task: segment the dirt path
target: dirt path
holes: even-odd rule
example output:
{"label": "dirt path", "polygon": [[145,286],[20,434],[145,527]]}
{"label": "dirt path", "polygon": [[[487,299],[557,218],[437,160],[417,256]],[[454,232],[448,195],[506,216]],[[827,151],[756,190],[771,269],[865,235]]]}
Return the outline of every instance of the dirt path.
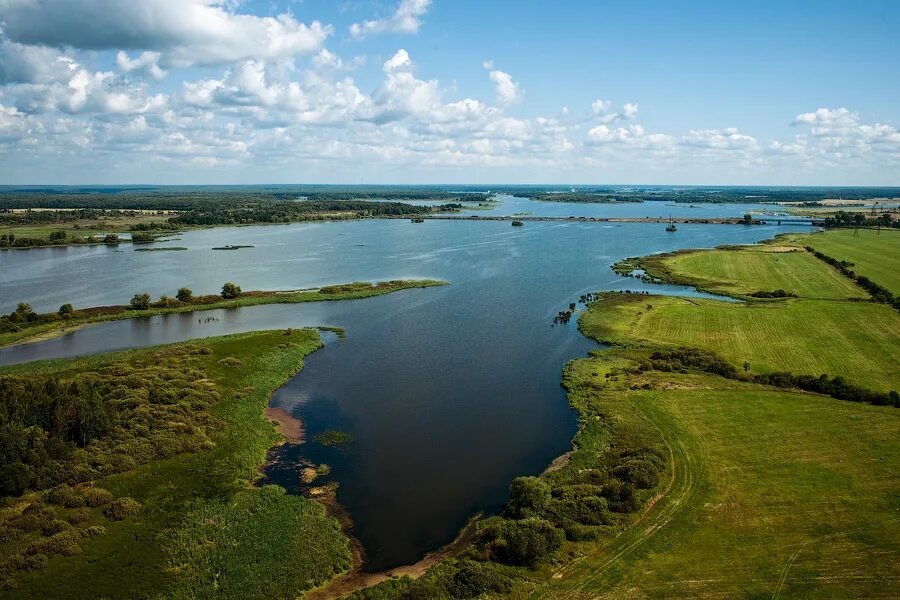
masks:
{"label": "dirt path", "polygon": [[627,529],[595,551],[573,561],[555,573],[550,580],[532,593],[531,597],[536,599],[551,598],[595,598],[599,592],[609,589],[615,583],[617,567],[625,561],[685,510],[697,488],[697,459],[671,429],[666,426],[666,418],[651,410],[645,414],[659,432],[669,450],[671,476],[665,489],[650,501],[638,519]]}

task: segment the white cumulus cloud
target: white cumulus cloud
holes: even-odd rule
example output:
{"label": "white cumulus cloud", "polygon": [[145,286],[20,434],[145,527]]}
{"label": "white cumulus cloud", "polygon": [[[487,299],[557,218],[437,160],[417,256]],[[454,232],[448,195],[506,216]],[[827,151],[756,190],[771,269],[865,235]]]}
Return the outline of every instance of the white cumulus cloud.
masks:
{"label": "white cumulus cloud", "polygon": [[417,33],[422,23],[422,18],[428,10],[431,4],[431,0],[401,0],[393,14],[385,18],[380,19],[366,20],[360,23],[355,23],[350,26],[350,34],[355,38],[361,38],[368,35],[386,33],[397,33],[412,34]]}
{"label": "white cumulus cloud", "polygon": [[209,65],[229,63],[249,58],[281,58],[313,53],[319,50],[332,29],[316,21],[308,25],[298,22],[291,14],[282,14],[276,17],[263,17],[238,13],[220,0],[1,0],[0,13],[3,19],[3,32],[10,40],[25,44],[96,50],[145,50],[161,52],[163,66]]}

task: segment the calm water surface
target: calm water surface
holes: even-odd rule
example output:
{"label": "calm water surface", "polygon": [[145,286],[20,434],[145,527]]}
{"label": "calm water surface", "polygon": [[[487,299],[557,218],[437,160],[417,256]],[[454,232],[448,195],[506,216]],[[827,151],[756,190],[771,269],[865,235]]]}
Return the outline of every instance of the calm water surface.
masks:
{"label": "calm water surface", "polygon": [[[556,456],[568,450],[578,422],[559,385],[563,364],[596,346],[578,334],[575,324],[551,327],[552,316],[587,291],[649,288],[637,280],[617,276],[608,267],[619,258],[684,248],[751,242],[803,228],[683,225],[672,235],[662,225],[534,222],[513,229],[507,222],[410,222],[386,220],[219,229],[188,232],[172,244],[189,248],[182,252],[135,252],[130,248],[63,248],[0,253],[0,309],[7,313],[20,301],[28,301],[38,310],[53,310],[66,301],[79,306],[124,303],[136,292],[173,295],[184,284],[198,294],[217,292],[227,279],[247,289],[286,289],[349,281],[420,277],[448,280],[450,286],[400,292],[382,297],[355,301],[264,306],[119,321],[87,328],[57,339],[0,350],[0,364],[77,355],[257,329],[325,325],[345,327],[346,341],[334,341],[308,358],[304,370],[274,394],[272,405],[286,408],[305,422],[308,438],[329,428],[349,432],[355,441],[350,446],[325,448],[315,442],[279,448],[268,478],[294,490],[300,489],[297,465],[304,460],[331,465],[329,479],[339,483],[338,499],[351,514],[372,570],[415,561],[428,551],[447,543],[474,512],[496,510],[504,500],[509,481],[519,474],[538,473]],[[224,252],[210,249],[221,244],[253,244],[255,248]],[[581,207],[565,204],[565,213]]]}

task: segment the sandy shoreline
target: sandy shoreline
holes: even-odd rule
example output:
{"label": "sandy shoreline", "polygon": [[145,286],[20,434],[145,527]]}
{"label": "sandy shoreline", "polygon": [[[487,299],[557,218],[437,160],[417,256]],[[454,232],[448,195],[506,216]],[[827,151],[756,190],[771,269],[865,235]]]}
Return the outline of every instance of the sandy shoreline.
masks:
{"label": "sandy shoreline", "polygon": [[265,409],[264,413],[267,418],[277,423],[277,430],[286,437],[286,442],[297,444],[304,442],[304,436],[305,432],[301,421],[297,418],[293,416],[286,409],[279,407],[270,407]]}

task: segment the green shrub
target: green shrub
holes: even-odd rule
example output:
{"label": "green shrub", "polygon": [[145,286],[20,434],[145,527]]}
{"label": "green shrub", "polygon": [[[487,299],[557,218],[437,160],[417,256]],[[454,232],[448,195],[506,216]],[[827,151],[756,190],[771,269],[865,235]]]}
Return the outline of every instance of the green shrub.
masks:
{"label": "green shrub", "polygon": [[96,537],[101,535],[105,535],[107,530],[104,526],[98,525],[88,527],[82,531],[83,535],[86,537]]}
{"label": "green shrub", "polygon": [[245,364],[240,359],[233,357],[226,357],[218,361],[221,364],[227,367],[234,368],[238,368],[243,366]]}
{"label": "green shrub", "polygon": [[135,294],[130,301],[130,305],[131,309],[136,310],[145,310],[149,309],[151,300],[149,293],[142,293],[140,294]]}
{"label": "green shrub", "polygon": [[102,488],[91,487],[84,490],[83,494],[86,505],[92,507],[96,507],[103,506],[112,502],[113,498],[112,494],[108,491]]}
{"label": "green shrub", "polygon": [[235,284],[230,282],[226,282],[223,286],[221,296],[225,299],[233,299],[238,297],[241,293],[241,288]]}
{"label": "green shrub", "polygon": [[69,530],[60,532],[53,535],[48,538],[36,541],[26,548],[25,555],[34,555],[38,554],[72,556],[81,553],[80,540],[80,535],[78,531],[71,529]]}
{"label": "green shrub", "polygon": [[654,487],[659,483],[661,467],[649,460],[641,458],[629,460],[614,469],[613,474],[637,489],[650,489]]}
{"label": "green shrub", "polygon": [[468,560],[463,561],[448,586],[448,590],[454,598],[465,599],[476,598],[486,593],[504,594],[509,592],[512,588],[510,577],[498,571],[497,567],[490,563],[481,563]]}
{"label": "green shrub", "polygon": [[45,554],[34,554],[32,555],[24,555],[19,558],[17,568],[22,571],[37,571],[46,568],[49,560]]}
{"label": "green shrub", "polygon": [[479,542],[493,560],[511,565],[535,567],[538,563],[547,558],[560,548],[565,538],[564,532],[546,520],[534,518],[520,520],[498,519],[488,520],[479,530]]}
{"label": "green shrub", "polygon": [[104,514],[109,520],[116,521],[122,520],[137,513],[141,508],[141,504],[132,498],[125,497],[114,501],[107,506],[104,510]]}
{"label": "green shrub", "polygon": [[60,506],[71,508],[80,507],[85,505],[85,501],[82,495],[66,484],[61,484],[49,490],[46,494],[46,500],[51,503]]}
{"label": "green shrub", "polygon": [[177,300],[184,302],[190,302],[192,298],[192,290],[185,287],[181,287],[178,291],[176,295]]}
{"label": "green shrub", "polygon": [[57,313],[62,316],[71,314],[74,310],[72,304],[68,303],[61,305]]}
{"label": "green shrub", "polygon": [[40,531],[55,519],[55,513],[51,508],[39,503],[32,503],[24,509],[20,515],[11,519],[9,523],[13,526],[23,531]]}
{"label": "green shrub", "polygon": [[91,513],[86,509],[78,509],[69,515],[67,519],[69,523],[74,525],[82,523],[90,519]]}
{"label": "green shrub", "polygon": [[46,536],[51,536],[57,533],[71,529],[72,527],[68,522],[58,519],[56,519],[47,523],[46,523],[42,529],[42,533]]}
{"label": "green shrub", "polygon": [[533,516],[539,516],[547,507],[551,499],[550,487],[538,477],[519,477],[514,479],[509,488],[510,492],[510,497],[504,508],[504,512],[512,518],[523,518]]}
{"label": "green shrub", "polygon": [[327,431],[314,435],[312,440],[324,446],[339,446],[349,444],[353,442],[353,438],[349,433],[335,430],[325,430]]}

